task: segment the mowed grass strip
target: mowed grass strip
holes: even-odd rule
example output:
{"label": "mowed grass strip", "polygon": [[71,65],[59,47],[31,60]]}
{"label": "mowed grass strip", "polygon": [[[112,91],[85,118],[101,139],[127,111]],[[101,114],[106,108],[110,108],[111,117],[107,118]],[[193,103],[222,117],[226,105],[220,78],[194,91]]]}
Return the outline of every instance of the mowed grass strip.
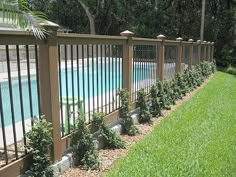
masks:
{"label": "mowed grass strip", "polygon": [[160,124],[156,126],[153,132],[148,135],[138,143],[132,147],[128,155],[118,160],[110,171],[105,175],[108,177],[121,177],[125,176],[130,177],[152,177],[156,176],[165,177],[169,176],[171,177],[184,176],[189,177],[193,176],[200,177],[221,177],[225,176],[230,177],[236,176],[236,76],[220,72],[217,72],[210,82],[196,93],[187,101],[182,104],[179,108],[164,119]]}

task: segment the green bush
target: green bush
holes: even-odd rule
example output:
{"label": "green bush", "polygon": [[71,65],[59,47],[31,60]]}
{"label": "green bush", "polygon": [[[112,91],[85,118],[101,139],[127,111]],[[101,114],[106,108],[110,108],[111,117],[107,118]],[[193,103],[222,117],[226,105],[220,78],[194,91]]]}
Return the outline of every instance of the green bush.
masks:
{"label": "green bush", "polygon": [[34,125],[30,131],[26,134],[27,139],[29,140],[26,146],[26,149],[32,153],[33,161],[31,165],[30,170],[31,171],[33,176],[36,177],[52,177],[53,175],[53,171],[51,167],[50,168],[51,162],[49,155],[49,147],[52,143],[52,127],[51,123],[47,122],[44,116],[42,116]]}
{"label": "green bush", "polygon": [[138,119],[139,123],[147,123],[151,124],[153,123],[152,118],[152,116],[149,110],[147,105],[147,101],[144,89],[143,88],[139,90],[137,96],[138,94],[137,103],[137,107],[141,108],[140,109],[139,115]]}
{"label": "green bush", "polygon": [[185,81],[183,77],[184,77],[183,74],[177,73],[175,77],[175,79],[179,88],[180,93],[180,97],[181,97],[185,96],[187,91],[187,87]]}
{"label": "green bush", "polygon": [[107,126],[104,121],[104,114],[102,113],[94,113],[92,122],[92,126],[93,126],[95,131],[98,131],[98,134],[102,136],[104,141],[105,148],[113,148],[111,149],[119,148],[123,148],[125,147],[125,143],[118,134]]}
{"label": "green bush", "polygon": [[122,118],[126,133],[129,135],[133,136],[134,135],[137,133],[138,133],[138,129],[135,125],[132,118],[130,113],[129,110],[129,104],[130,106],[129,98],[129,94],[127,90],[125,89],[121,89],[123,90],[120,90],[118,94],[119,94],[120,99],[121,103],[120,114],[121,118]]}
{"label": "green bush", "polygon": [[75,130],[72,132],[71,137],[71,142],[72,152],[74,164],[76,166],[81,165],[85,167],[87,169],[95,169],[99,168],[99,163],[97,151],[95,145],[94,140],[83,118],[79,118],[78,120],[78,124]]}
{"label": "green bush", "polygon": [[158,89],[157,84],[152,86],[150,91],[151,97],[151,113],[153,117],[159,116],[162,115],[162,110],[160,100],[158,96]]}

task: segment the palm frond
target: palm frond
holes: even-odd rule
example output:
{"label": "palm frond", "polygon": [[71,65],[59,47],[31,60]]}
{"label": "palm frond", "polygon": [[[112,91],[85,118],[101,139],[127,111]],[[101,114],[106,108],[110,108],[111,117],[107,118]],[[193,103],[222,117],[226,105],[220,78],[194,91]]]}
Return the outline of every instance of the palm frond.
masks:
{"label": "palm frond", "polygon": [[47,19],[47,15],[42,12],[38,11],[34,11],[29,8],[27,0],[2,0],[0,3],[1,3],[1,7],[3,12],[3,22],[17,26],[23,29],[32,31],[35,37],[39,39],[45,39],[47,34],[49,34],[49,33],[44,27],[39,24],[43,22]]}

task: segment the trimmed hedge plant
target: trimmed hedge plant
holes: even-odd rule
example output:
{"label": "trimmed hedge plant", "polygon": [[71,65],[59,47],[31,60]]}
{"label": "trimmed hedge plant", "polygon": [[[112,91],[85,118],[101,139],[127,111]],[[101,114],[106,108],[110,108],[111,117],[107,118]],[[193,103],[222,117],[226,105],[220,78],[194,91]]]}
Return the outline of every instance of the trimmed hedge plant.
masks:
{"label": "trimmed hedge plant", "polygon": [[137,107],[141,108],[140,109],[139,115],[138,118],[139,123],[147,123],[152,124],[153,122],[152,118],[152,114],[151,114],[147,105],[147,101],[146,96],[144,89],[145,88],[143,88],[139,90],[137,94],[138,98],[137,99]]}
{"label": "trimmed hedge plant", "polygon": [[138,134],[138,129],[135,125],[130,113],[129,110],[130,103],[129,98],[129,94],[127,90],[128,89],[123,89],[121,90],[120,90],[118,94],[120,98],[121,104],[120,113],[120,117],[122,118],[125,130],[128,135],[132,136],[136,134],[137,132]]}
{"label": "trimmed hedge plant", "polygon": [[46,121],[45,117],[41,116],[39,120],[35,122],[34,126],[32,128],[26,135],[27,139],[29,140],[26,146],[26,150],[31,151],[31,153],[33,157],[33,161],[31,165],[30,170],[33,176],[36,177],[52,177],[53,175],[53,170],[50,166],[51,162],[49,154],[49,147],[52,143],[52,124]]}
{"label": "trimmed hedge plant", "polygon": [[92,123],[93,129],[94,131],[98,131],[98,134],[102,136],[104,141],[105,148],[115,149],[118,148],[123,148],[125,147],[125,143],[118,134],[107,126],[104,121],[104,114],[102,113],[94,113]]}
{"label": "trimmed hedge plant", "polygon": [[98,169],[100,164],[98,158],[98,154],[95,146],[94,139],[87,126],[84,119],[79,117],[77,126],[76,127],[74,131],[72,132],[71,137],[71,142],[73,161],[75,166],[82,165],[84,168],[89,169]]}

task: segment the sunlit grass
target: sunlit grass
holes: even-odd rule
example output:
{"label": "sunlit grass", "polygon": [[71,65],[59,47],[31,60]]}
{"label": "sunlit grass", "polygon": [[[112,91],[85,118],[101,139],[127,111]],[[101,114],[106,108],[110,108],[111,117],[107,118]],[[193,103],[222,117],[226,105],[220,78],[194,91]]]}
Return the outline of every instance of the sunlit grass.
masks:
{"label": "sunlit grass", "polygon": [[106,175],[112,177],[125,176],[129,177],[154,176],[169,177],[184,176],[188,177],[193,176],[205,177],[208,176],[217,177],[228,176],[226,177],[236,176],[236,76],[220,72],[219,71],[209,83],[186,102],[182,104],[179,108],[163,120],[160,125],[156,126],[154,131],[134,146],[131,149],[129,154],[125,157],[118,160],[113,167]]}

